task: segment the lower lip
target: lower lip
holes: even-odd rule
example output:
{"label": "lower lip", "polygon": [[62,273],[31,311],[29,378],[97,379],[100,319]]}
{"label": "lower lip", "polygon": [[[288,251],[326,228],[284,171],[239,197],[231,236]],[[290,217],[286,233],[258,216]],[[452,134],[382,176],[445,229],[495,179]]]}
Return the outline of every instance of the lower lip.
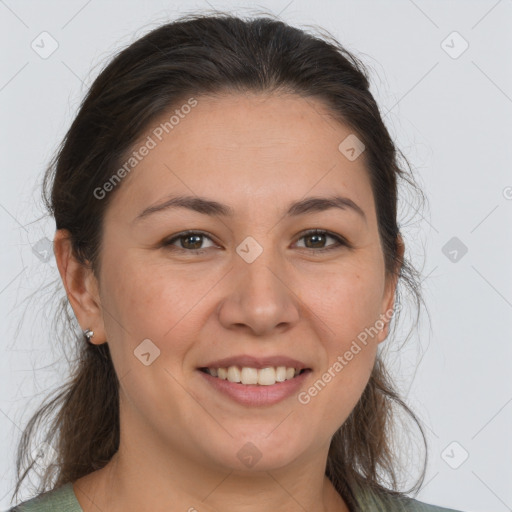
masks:
{"label": "lower lip", "polygon": [[218,391],[228,396],[240,404],[252,406],[265,406],[277,403],[297,393],[312,370],[307,370],[292,379],[271,385],[248,385],[232,382],[212,376],[202,371],[198,370],[208,383]]}

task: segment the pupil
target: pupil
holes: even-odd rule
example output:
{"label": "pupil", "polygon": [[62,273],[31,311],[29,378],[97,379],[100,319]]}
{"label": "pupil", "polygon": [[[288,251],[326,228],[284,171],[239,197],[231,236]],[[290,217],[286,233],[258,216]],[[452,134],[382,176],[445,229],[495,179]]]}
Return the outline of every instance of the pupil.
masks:
{"label": "pupil", "polygon": [[[186,247],[195,249],[200,248],[195,246],[196,245],[199,245],[200,247],[201,241],[201,235],[186,235],[185,238],[186,242],[185,245]],[[194,247],[188,247],[188,245],[187,241],[195,238],[196,240],[196,244],[192,243],[193,246],[194,244]]]}
{"label": "pupil", "polygon": [[[321,238],[325,235],[319,234],[312,234],[314,235],[310,235],[306,238],[312,239],[316,238],[317,239]],[[316,247],[316,245],[317,244],[313,243],[313,246]],[[309,244],[305,244],[308,246],[309,248]],[[321,244],[321,239],[320,242]]]}

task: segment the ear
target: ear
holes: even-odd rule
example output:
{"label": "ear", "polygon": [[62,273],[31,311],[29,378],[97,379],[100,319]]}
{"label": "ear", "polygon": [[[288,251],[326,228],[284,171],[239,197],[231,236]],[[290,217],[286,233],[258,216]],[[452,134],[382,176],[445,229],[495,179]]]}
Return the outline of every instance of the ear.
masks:
{"label": "ear", "polygon": [[387,276],[386,281],[387,279],[383,301],[383,309],[380,318],[385,325],[381,331],[379,332],[377,341],[380,343],[386,339],[389,333],[389,325],[392,317],[391,312],[393,311],[395,300],[395,296],[400,270],[402,266],[405,249],[405,246],[401,234],[399,233],[396,240],[397,248],[397,255],[398,261],[396,267],[395,274],[391,276]]}
{"label": "ear", "polygon": [[68,298],[79,324],[83,330],[90,329],[95,333],[90,343],[100,344],[106,341],[98,282],[92,271],[89,267],[78,261],[73,253],[70,234],[68,230],[61,229],[56,231],[53,244],[58,269]]}

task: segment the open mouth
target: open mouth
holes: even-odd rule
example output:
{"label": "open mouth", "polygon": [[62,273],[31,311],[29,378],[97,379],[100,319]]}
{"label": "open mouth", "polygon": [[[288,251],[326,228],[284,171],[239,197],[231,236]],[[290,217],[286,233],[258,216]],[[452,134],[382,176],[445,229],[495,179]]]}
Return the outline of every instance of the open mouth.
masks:
{"label": "open mouth", "polygon": [[310,368],[300,369],[282,366],[276,367],[269,367],[260,369],[248,367],[231,366],[227,368],[199,368],[199,370],[211,376],[216,378],[246,385],[253,385],[268,386],[291,380],[306,372],[311,372]]}

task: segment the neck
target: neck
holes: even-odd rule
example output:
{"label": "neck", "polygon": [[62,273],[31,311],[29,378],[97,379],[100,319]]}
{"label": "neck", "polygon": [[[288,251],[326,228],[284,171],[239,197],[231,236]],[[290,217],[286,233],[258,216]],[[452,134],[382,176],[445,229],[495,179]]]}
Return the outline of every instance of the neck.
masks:
{"label": "neck", "polygon": [[74,487],[75,494],[84,512],[107,510],[111,512],[137,510],[167,511],[171,509],[192,512],[216,512],[220,511],[259,512],[271,510],[282,512],[306,510],[310,512],[349,512],[348,507],[324,473],[325,466],[314,461],[305,464],[265,471],[214,471],[204,466],[192,466],[189,460],[166,459],[164,464],[155,464],[155,458],[148,454],[126,451],[123,444],[110,462],[103,468],[76,481]]}

